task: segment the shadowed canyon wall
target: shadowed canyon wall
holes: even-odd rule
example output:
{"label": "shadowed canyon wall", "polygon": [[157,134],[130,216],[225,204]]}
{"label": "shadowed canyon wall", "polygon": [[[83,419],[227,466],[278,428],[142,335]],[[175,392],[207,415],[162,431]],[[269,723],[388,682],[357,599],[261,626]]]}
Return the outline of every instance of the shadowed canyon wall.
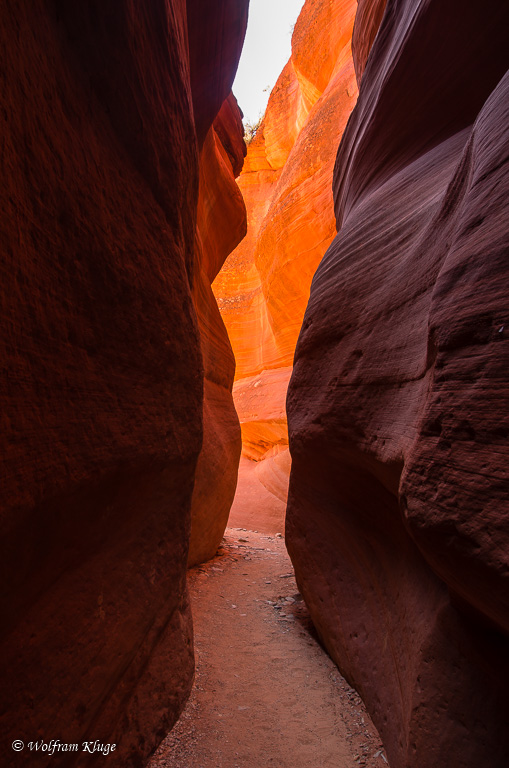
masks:
{"label": "shadowed canyon wall", "polygon": [[509,764],[508,695],[509,624],[508,395],[509,101],[508,50],[509,11],[505,2],[463,4],[453,0],[388,0],[378,36],[374,37],[381,4],[361,2],[354,33],[355,69],[361,79],[359,98],[341,141],[334,172],[334,201],[339,232],[316,271],[298,345],[287,401],[292,460],[286,538],[299,583],[322,639],[340,668],[361,694],[384,741],[392,768],[503,768]]}
{"label": "shadowed canyon wall", "polygon": [[223,477],[216,480],[208,507],[223,509],[235,483],[235,457],[240,451],[239,429],[230,399],[234,362],[209,284],[245,228],[243,206],[232,177],[239,172],[243,153],[239,116],[230,91],[246,27],[247,1],[162,0],[94,3],[33,0],[7,3],[1,9],[2,92],[1,283],[1,435],[2,689],[0,719],[5,765],[82,765],[87,754],[14,753],[12,739],[116,742],[117,750],[104,758],[110,766],[139,766],[171,727],[189,694],[193,673],[192,626],[185,584],[193,488],[193,513],[210,549],[218,536],[217,525],[209,532],[199,488],[212,474],[209,444],[221,420],[227,425],[222,434]]}
{"label": "shadowed canyon wall", "polygon": [[232,390],[235,371],[235,361],[225,326],[211,288],[211,284],[229,253],[234,249],[245,235],[247,223],[245,205],[235,179],[241,170],[246,149],[240,112],[234,97],[230,94],[206,137],[201,154],[196,243],[196,269],[194,277],[193,297],[197,313],[204,369],[203,444],[198,463],[192,501],[189,564],[191,566],[214,556],[224,533],[237,484],[237,475],[241,449],[241,431],[232,396]]}
{"label": "shadowed canyon wall", "polygon": [[213,287],[233,348],[237,365],[234,398],[242,429],[243,453],[238,482],[248,484],[250,490],[238,495],[232,512],[245,496],[247,506],[253,506],[249,500],[253,494],[262,494],[265,520],[273,514],[275,530],[281,530],[287,491],[290,463],[285,403],[287,386],[292,369],[294,350],[308,298],[312,275],[336,232],[332,198],[332,174],[337,146],[358,94],[350,43],[356,7],[355,0],[307,0],[296,23],[292,38],[292,55],[272,91],[261,127],[250,144],[239,184],[246,203],[249,233],[227,260]]}

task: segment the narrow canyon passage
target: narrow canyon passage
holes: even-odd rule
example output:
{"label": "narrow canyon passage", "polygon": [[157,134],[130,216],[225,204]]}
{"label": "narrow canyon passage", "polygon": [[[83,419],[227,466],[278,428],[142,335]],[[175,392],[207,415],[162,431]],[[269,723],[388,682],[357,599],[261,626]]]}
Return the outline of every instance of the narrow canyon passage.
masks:
{"label": "narrow canyon passage", "polygon": [[259,42],[247,70],[258,73],[280,44],[269,42],[274,10],[290,3],[301,12],[287,30],[287,59],[272,89],[263,75],[264,110],[249,113],[235,75],[261,0],[120,0],[102,3],[9,0],[0,7],[0,146],[0,562],[2,567],[0,725],[1,768],[277,768],[509,768],[509,3],[505,0],[269,0],[259,19]]}
{"label": "narrow canyon passage", "polygon": [[282,536],[228,527],[221,548],[214,559],[190,571],[189,580],[194,623],[197,668],[193,692],[181,719],[162,744],[150,763],[150,768],[352,768],[356,766],[379,768],[387,764],[378,735],[358,695],[349,686],[316,640],[306,607],[297,590],[292,568]]}

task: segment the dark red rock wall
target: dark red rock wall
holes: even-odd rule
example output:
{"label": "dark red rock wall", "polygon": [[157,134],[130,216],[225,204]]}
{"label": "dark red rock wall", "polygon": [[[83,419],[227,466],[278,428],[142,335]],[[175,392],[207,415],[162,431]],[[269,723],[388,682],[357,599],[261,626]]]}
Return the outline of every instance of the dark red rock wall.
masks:
{"label": "dark red rock wall", "polygon": [[187,0],[192,94],[197,135],[201,147],[210,127],[218,114],[219,109],[230,93],[232,82],[232,72],[235,74],[243,45],[247,22],[249,0],[216,0],[204,2],[200,0]]}
{"label": "dark red rock wall", "polygon": [[509,11],[506,3],[472,3],[390,0],[363,74],[358,104],[345,131],[336,162],[334,185],[338,234],[316,272],[298,345],[288,399],[292,467],[286,534],[297,577],[319,631],[335,660],[363,697],[384,740],[392,768],[505,768],[509,763],[507,681],[509,677],[509,508],[508,387],[509,225],[509,80],[504,74],[509,62]]}
{"label": "dark red rock wall", "polygon": [[351,44],[354,66],[358,83],[360,84],[368,56],[381,23],[387,2],[387,0],[358,0],[357,9]]}
{"label": "dark red rock wall", "polygon": [[193,300],[196,307],[204,369],[204,399],[203,444],[198,463],[192,502],[192,518],[189,560],[190,567],[213,557],[222,539],[235,493],[241,448],[241,429],[232,396],[232,390],[235,371],[235,360],[226,329],[210,286],[229,254],[244,237],[247,225],[246,208],[233,174],[241,169],[246,150],[240,111],[231,92],[205,139],[200,158],[200,175],[197,226],[195,249],[196,263],[193,290]]}
{"label": "dark red rock wall", "polygon": [[[14,755],[10,741],[58,738],[67,743],[95,739],[119,744],[108,765],[138,766],[172,725],[188,695],[193,675],[192,630],[185,584],[192,490],[202,439],[203,365],[191,288],[198,196],[199,160],[194,105],[199,135],[206,135],[231,86],[247,13],[247,2],[236,3],[236,27],[231,27],[227,0],[208,3],[199,16],[184,0],[140,2],[19,2],[3,4],[0,31],[2,107],[1,113],[1,375],[0,380],[2,625],[0,652],[3,664],[0,722],[4,764],[81,765],[87,756]],[[206,107],[190,87],[205,70],[210,87]],[[198,47],[202,22],[210,32],[210,45]]]}

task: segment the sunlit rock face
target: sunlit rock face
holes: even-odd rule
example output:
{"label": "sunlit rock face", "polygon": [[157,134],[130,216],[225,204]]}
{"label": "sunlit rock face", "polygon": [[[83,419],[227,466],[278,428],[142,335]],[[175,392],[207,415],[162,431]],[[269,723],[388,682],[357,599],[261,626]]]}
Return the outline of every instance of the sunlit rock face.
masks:
{"label": "sunlit rock face", "polygon": [[[316,272],[298,344],[287,402],[292,461],[286,536],[299,583],[319,631],[335,661],[363,697],[384,740],[391,768],[435,768],[439,766],[502,768],[509,764],[508,721],[509,598],[508,417],[509,178],[508,174],[509,78],[503,79],[507,63],[509,19],[506,2],[464,4],[450,0],[389,0],[378,34],[356,27],[357,40],[375,40],[368,59],[365,43],[358,45],[357,71],[363,72],[359,98],[340,145],[334,175],[335,206],[339,232]],[[373,18],[366,2],[358,5],[363,19]]]}
{"label": "sunlit rock face", "polygon": [[[337,146],[357,96],[357,88],[350,46],[356,1],[307,0],[294,29],[291,57],[272,92],[262,125],[249,146],[243,171],[238,181],[246,203],[248,219],[248,235],[227,260],[213,287],[232,345],[237,365],[234,398],[242,428],[244,457],[258,462],[287,451],[288,441],[285,408],[286,391],[292,368],[294,351],[314,272],[336,231],[332,199],[332,176]],[[287,474],[284,474],[282,497],[286,501]],[[289,456],[280,465],[289,468]],[[241,480],[246,466],[244,461],[241,465]],[[266,474],[258,471],[260,479]]]}
{"label": "sunlit rock face", "polygon": [[[246,24],[247,2],[228,0],[206,3],[160,0],[106,3],[66,2],[21,1],[2,8],[1,214],[2,218],[1,450],[2,674],[1,735],[6,751],[14,739],[80,743],[89,739],[118,744],[106,758],[109,766],[139,766],[176,719],[189,693],[193,672],[191,620],[185,585],[192,495],[197,461],[202,446],[203,368],[206,373],[205,423],[214,421],[214,399],[227,411],[225,391],[231,384],[232,366],[210,366],[205,351],[221,345],[208,282],[208,304],[196,298],[207,286],[201,273],[213,274],[225,245],[204,224],[206,201],[198,204],[198,183],[207,171],[199,159],[200,149],[225,164],[238,155],[238,139],[228,142],[226,106],[216,120],[221,147],[210,129],[230,91]],[[30,753],[34,765],[89,765],[88,754]],[[195,256],[197,214],[205,255]],[[208,306],[211,314],[209,335],[203,332]]]}

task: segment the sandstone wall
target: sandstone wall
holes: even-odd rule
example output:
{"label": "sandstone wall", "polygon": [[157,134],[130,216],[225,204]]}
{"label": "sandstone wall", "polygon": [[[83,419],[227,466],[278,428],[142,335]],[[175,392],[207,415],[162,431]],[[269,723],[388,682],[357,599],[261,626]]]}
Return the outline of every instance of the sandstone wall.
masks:
{"label": "sandstone wall", "polygon": [[[208,337],[203,331],[207,308],[214,313],[211,293],[201,273],[210,274],[215,256],[195,258],[200,148],[216,140],[209,130],[230,90],[246,24],[247,1],[218,0],[205,5],[194,0],[92,3],[49,0],[9,2],[1,8],[1,654],[3,665],[0,719],[5,765],[26,764],[26,752],[13,752],[11,740],[59,739],[71,743],[90,739],[119,744],[108,766],[139,766],[174,722],[188,695],[193,675],[192,628],[185,581],[195,468],[202,444],[203,366],[207,372],[205,423],[214,423],[214,397],[228,411],[226,391],[232,379],[231,361],[213,377],[204,350],[213,348],[217,319]],[[82,765],[87,755],[30,755],[30,764]],[[207,225],[199,226],[201,242],[207,242]],[[222,125],[222,146],[233,150]],[[218,143],[213,152],[218,163],[224,152]]]}
{"label": "sandstone wall", "polygon": [[[426,0],[390,0],[366,64],[367,49],[374,30],[357,28],[356,69],[362,76],[359,99],[339,147],[334,176],[334,197],[339,232],[316,271],[297,349],[287,403],[292,464],[286,535],[298,581],[322,638],[342,671],[361,694],[383,738],[392,768],[434,768],[438,766],[502,768],[508,764],[508,576],[509,572],[507,322],[508,294],[508,77],[508,5]],[[359,3],[359,12],[370,24],[378,4]]]}
{"label": "sandstone wall", "polygon": [[235,180],[242,167],[246,149],[240,112],[234,97],[230,94],[206,137],[201,154],[196,243],[196,265],[193,289],[193,298],[197,312],[204,369],[204,395],[203,444],[198,463],[192,501],[189,564],[191,566],[214,556],[224,533],[236,488],[241,446],[241,431],[232,396],[235,362],[225,326],[211,288],[211,284],[229,253],[235,248],[246,233],[246,212],[243,198]]}
{"label": "sandstone wall", "polygon": [[[249,147],[243,171],[238,181],[246,203],[248,219],[248,235],[227,260],[213,287],[232,345],[237,365],[234,399],[241,422],[244,458],[257,461],[269,461],[273,467],[257,467],[256,474],[263,486],[274,490],[274,478],[278,477],[279,518],[283,515],[287,492],[289,462],[285,399],[297,339],[315,270],[336,231],[332,203],[332,175],[337,145],[357,96],[357,87],[350,47],[356,4],[353,0],[307,0],[295,26],[292,39],[292,55],[272,91],[262,125]],[[245,461],[241,463],[241,479],[250,468]],[[286,452],[286,458],[274,458]]]}

